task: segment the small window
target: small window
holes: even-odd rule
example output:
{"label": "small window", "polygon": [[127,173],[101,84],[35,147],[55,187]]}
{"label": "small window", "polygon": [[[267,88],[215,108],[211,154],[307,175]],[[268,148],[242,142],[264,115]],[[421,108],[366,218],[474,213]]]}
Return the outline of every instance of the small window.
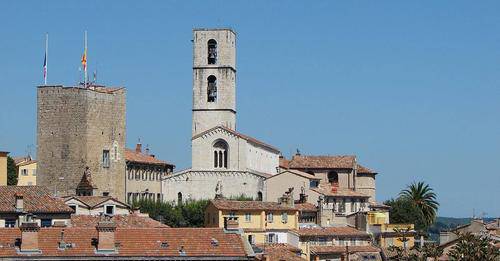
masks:
{"label": "small window", "polygon": [[310,187],[313,188],[317,188],[318,186],[318,181],[316,180],[310,180]]}
{"label": "small window", "polygon": [[236,216],[235,212],[230,212],[228,213],[229,217],[235,217]]}
{"label": "small window", "polygon": [[266,240],[267,238],[267,243],[277,243],[278,241],[278,235],[273,233],[269,233],[271,234],[268,234]]}
{"label": "small window", "polygon": [[102,159],[102,164],[104,168],[109,168],[110,166],[110,154],[109,150],[103,150]]}
{"label": "small window", "polygon": [[102,195],[107,197],[108,195],[109,197],[109,192],[103,192]]}
{"label": "small window", "polygon": [[251,222],[251,213],[245,213],[245,221],[247,222]]}
{"label": "small window", "polygon": [[6,219],[5,222],[5,227],[8,228],[12,228],[16,226],[16,220],[14,219]]}
{"label": "small window", "polygon": [[105,208],[105,214],[108,215],[114,215],[115,210],[115,206],[113,205],[106,205]]}
{"label": "small window", "polygon": [[52,225],[52,219],[41,219],[41,227],[51,227]]}
{"label": "small window", "polygon": [[134,195],[130,192],[128,192],[127,195],[127,203],[130,203],[128,204],[132,203],[132,195]]}
{"label": "small window", "polygon": [[178,205],[182,205],[183,200],[182,195],[181,191],[180,193],[179,191],[177,197],[178,195],[177,200]]}
{"label": "small window", "polygon": [[28,174],[28,170],[26,169],[22,169],[21,172],[23,176],[27,176]]}
{"label": "small window", "polygon": [[254,243],[255,245],[255,236],[253,235],[248,235],[248,242],[253,245]]}
{"label": "small window", "polygon": [[283,223],[287,223],[288,221],[288,213],[284,212],[283,212],[281,216],[282,221]]}
{"label": "small window", "polygon": [[266,217],[266,221],[270,223],[274,222],[273,221],[273,213],[268,213]]}

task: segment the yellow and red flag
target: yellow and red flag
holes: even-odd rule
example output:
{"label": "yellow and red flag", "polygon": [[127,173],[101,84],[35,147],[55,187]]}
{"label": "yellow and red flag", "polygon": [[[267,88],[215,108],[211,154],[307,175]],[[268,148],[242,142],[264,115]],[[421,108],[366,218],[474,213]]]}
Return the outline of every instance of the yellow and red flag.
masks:
{"label": "yellow and red flag", "polygon": [[88,71],[87,70],[87,50],[85,47],[84,53],[83,53],[81,61],[84,72]]}

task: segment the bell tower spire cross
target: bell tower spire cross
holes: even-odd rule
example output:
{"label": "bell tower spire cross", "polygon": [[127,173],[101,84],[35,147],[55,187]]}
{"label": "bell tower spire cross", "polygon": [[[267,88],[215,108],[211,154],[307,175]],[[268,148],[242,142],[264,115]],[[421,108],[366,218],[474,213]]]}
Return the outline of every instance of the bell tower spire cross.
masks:
{"label": "bell tower spire cross", "polygon": [[192,135],[194,136],[208,129],[221,125],[231,129],[236,128],[236,63],[236,33],[230,29],[193,29],[193,82]]}

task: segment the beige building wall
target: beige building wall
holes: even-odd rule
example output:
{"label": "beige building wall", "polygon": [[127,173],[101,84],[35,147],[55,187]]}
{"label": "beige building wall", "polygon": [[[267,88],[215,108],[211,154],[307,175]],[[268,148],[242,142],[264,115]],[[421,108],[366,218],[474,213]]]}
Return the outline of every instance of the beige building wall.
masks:
{"label": "beige building wall", "polygon": [[369,200],[367,201],[371,202],[375,202],[376,200],[375,196],[376,194],[375,174],[362,174],[358,173],[356,181],[356,190],[366,195],[370,196]]}
{"label": "beige building wall", "polygon": [[7,158],[8,152],[0,151],[0,186],[4,186],[7,185]]}
{"label": "beige building wall", "polygon": [[37,162],[35,161],[30,161],[25,163],[21,163],[18,167],[18,181],[17,185],[20,186],[34,186],[36,185],[37,169]]}
{"label": "beige building wall", "polygon": [[318,199],[319,194],[315,192],[310,190],[310,179],[294,174],[289,171],[284,171],[281,173],[266,179],[266,193],[268,201],[277,201],[288,189],[293,187],[294,191],[293,195],[295,201],[300,199],[301,188],[303,187],[308,198],[308,203],[316,204]]}

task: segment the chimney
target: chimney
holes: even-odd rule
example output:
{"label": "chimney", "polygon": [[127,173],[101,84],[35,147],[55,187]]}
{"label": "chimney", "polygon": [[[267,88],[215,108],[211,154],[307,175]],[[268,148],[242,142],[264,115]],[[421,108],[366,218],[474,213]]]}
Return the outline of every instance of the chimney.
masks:
{"label": "chimney", "polygon": [[100,221],[97,226],[96,228],[98,232],[98,236],[97,251],[115,251],[115,242],[116,244],[115,237],[116,225],[113,221],[107,220],[103,221]]}
{"label": "chimney", "polygon": [[293,192],[294,188],[292,187],[291,187],[285,193],[282,197],[279,198],[279,201],[280,205],[291,207],[294,207],[294,201]]}
{"label": "chimney", "polygon": [[15,204],[16,212],[23,212],[24,208],[24,203],[23,194],[19,192],[18,192],[16,193],[15,194]]}
{"label": "chimney", "polygon": [[136,144],[136,148],[135,149],[136,153],[142,153],[142,145],[140,142]]}
{"label": "chimney", "polygon": [[149,155],[150,152],[149,145],[146,145],[145,154],[148,155]]}
{"label": "chimney", "polygon": [[39,252],[38,235],[40,228],[36,222],[30,221],[29,222],[25,222],[21,224],[20,228],[21,232],[21,240],[20,251],[23,252]]}

